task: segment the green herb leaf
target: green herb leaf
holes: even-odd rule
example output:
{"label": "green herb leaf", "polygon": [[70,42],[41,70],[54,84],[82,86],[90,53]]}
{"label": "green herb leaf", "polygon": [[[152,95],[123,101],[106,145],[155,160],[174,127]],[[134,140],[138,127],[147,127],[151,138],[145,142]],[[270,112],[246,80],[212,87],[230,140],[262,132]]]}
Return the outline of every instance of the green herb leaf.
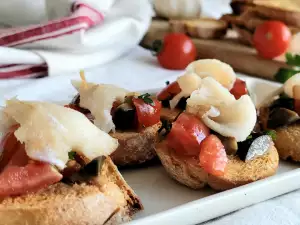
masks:
{"label": "green herb leaf", "polygon": [[285,58],[286,56],[286,64],[289,65],[296,66],[300,66],[300,55],[297,54],[293,55],[290,53],[286,53]]}
{"label": "green herb leaf", "polygon": [[165,82],[167,86],[170,84],[170,81],[167,81]]}
{"label": "green herb leaf", "polygon": [[276,74],[275,73],[275,78],[278,82],[285,83],[286,81],[297,73],[300,72],[300,70],[297,70],[285,68],[280,68]]}
{"label": "green herb leaf", "polygon": [[76,152],[72,151],[68,152],[69,161],[70,160],[74,160],[75,158]]}
{"label": "green herb leaf", "polygon": [[252,139],[254,137],[251,135],[249,135],[246,140]]}
{"label": "green herb leaf", "polygon": [[146,94],[143,94],[139,96],[138,97],[138,98],[143,100],[144,102],[153,106],[154,106],[154,101],[149,97],[152,96],[148,93],[144,93]]}
{"label": "green herb leaf", "polygon": [[276,140],[276,131],[274,130],[268,130],[264,132],[266,133],[265,134],[270,136],[271,137],[273,141]]}

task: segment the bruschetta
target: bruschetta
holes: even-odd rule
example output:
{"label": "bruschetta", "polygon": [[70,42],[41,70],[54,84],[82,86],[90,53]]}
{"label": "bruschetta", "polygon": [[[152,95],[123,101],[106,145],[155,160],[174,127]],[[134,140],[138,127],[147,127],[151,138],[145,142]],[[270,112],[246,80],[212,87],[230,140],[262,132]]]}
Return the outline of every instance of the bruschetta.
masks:
{"label": "bruschetta", "polygon": [[13,99],[8,101],[6,105],[1,112],[0,128],[1,140],[0,145],[1,149],[0,172],[0,195],[1,199],[0,210],[1,224],[11,225],[20,224],[43,225],[66,225],[119,224],[130,220],[132,215],[143,208],[137,196],[124,180],[109,157],[109,155],[118,148],[118,141],[99,129],[80,113],[72,109],[50,103],[21,101]]}
{"label": "bruschetta", "polygon": [[161,126],[160,117],[161,103],[148,93],[143,94],[133,93],[119,87],[113,85],[88,83],[84,81],[73,81],[72,83],[79,93],[68,107],[70,107],[79,111],[86,115],[97,127],[108,133],[119,141],[119,146],[117,150],[111,154],[112,161],[119,167],[139,165],[150,161],[156,158],[155,146],[157,141],[157,132]]}
{"label": "bruschetta", "polygon": [[191,63],[186,69],[186,72],[175,81],[167,84],[165,88],[157,94],[157,99],[162,102],[161,116],[162,120],[173,121],[182,111],[186,109],[186,101],[190,96],[192,92],[198,89],[201,85],[201,79],[207,77],[212,77],[219,82],[227,89],[238,99],[243,95],[248,93],[247,87],[245,82],[237,77],[231,66],[218,60],[214,59],[203,59]]}
{"label": "bruschetta", "polygon": [[259,113],[259,118],[261,125],[264,130],[271,129],[276,130],[276,137],[275,144],[277,148],[280,157],[285,160],[290,159],[294,161],[300,162],[300,116],[300,74],[296,74],[285,82],[283,86],[267,97],[263,103],[258,107]]}
{"label": "bruschetta", "polygon": [[243,95],[238,99],[226,88],[212,77],[206,77],[201,80],[201,84],[197,90],[193,91],[187,101],[186,110],[180,114],[172,124],[168,124],[161,132],[161,140],[156,149],[158,155],[167,172],[176,180],[180,183],[194,189],[198,189],[208,185],[216,190],[226,190],[271,176],[276,172],[278,166],[279,160],[278,154],[270,135],[266,133],[261,133],[253,132],[257,120],[256,109],[249,95]]}

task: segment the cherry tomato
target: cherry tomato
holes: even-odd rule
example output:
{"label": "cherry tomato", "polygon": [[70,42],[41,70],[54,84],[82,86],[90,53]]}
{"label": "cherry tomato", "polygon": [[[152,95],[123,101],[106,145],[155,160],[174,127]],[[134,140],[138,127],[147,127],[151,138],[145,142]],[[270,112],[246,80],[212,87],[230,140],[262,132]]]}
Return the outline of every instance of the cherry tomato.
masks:
{"label": "cherry tomato", "polygon": [[291,33],[288,27],[283,23],[279,21],[268,21],[256,27],[256,29],[253,38],[253,42],[256,49],[259,54],[260,55],[265,58],[270,59],[274,58],[281,55],[286,52],[289,46],[291,38]]}
{"label": "cherry tomato", "polygon": [[167,86],[161,91],[157,94],[157,99],[160,101],[172,99],[174,96],[181,92],[181,89],[177,81],[175,81],[171,83]]}
{"label": "cherry tomato", "polygon": [[220,176],[224,175],[226,167],[228,160],[225,149],[222,143],[218,137],[214,135],[211,135],[202,141],[200,148],[199,161],[200,159],[200,166],[208,173],[216,176]]}
{"label": "cherry tomato", "polygon": [[238,79],[236,79],[236,80],[233,87],[230,91],[231,94],[234,95],[235,98],[238,99],[242,96],[248,94],[248,91],[246,86],[246,82],[242,80]]}
{"label": "cherry tomato", "polygon": [[180,33],[173,33],[167,34],[164,38],[163,43],[160,43],[160,46],[156,46],[159,41],[154,42],[153,47],[154,51],[158,51],[157,56],[158,61],[161,66],[167,69],[177,70],[181,70],[186,68],[191,62],[195,61],[197,54],[196,48],[193,42],[189,37],[184,34]]}
{"label": "cherry tomato", "polygon": [[200,149],[200,144],[210,133],[209,128],[197,117],[191,114],[186,113],[182,113],[178,118],[173,124],[170,132],[167,137],[167,143],[168,147],[174,149],[178,154],[185,155],[198,156]]}
{"label": "cherry tomato", "polygon": [[16,138],[14,134],[14,132],[18,129],[19,125],[15,125],[11,127],[7,133],[3,138],[0,143],[0,149],[2,153],[1,155],[0,166],[0,171],[2,171],[6,166],[9,162],[18,149],[20,143]]}
{"label": "cherry tomato", "polygon": [[139,128],[148,127],[158,123],[160,120],[161,103],[157,100],[153,100],[153,106],[152,104],[144,103],[146,102],[142,99],[138,98],[133,98],[133,103],[136,108],[137,120],[138,120]]}

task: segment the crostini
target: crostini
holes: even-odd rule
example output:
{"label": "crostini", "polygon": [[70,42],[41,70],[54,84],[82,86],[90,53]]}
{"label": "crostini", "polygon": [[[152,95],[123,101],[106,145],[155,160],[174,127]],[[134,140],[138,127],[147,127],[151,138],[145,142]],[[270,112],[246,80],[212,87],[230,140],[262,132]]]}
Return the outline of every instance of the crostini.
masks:
{"label": "crostini", "polygon": [[198,90],[192,92],[190,97],[187,101],[186,111],[180,114],[173,123],[166,126],[160,131],[161,140],[156,149],[158,155],[167,172],[176,180],[180,183],[194,189],[199,189],[207,184],[215,190],[225,190],[242,185],[271,176],[276,172],[278,166],[279,160],[278,154],[271,137],[269,134],[253,132],[257,120],[256,109],[249,95],[244,95],[237,99],[230,93],[228,89],[211,77],[206,77],[201,80],[201,84]]}
{"label": "crostini", "polygon": [[186,101],[190,96],[192,92],[198,89],[201,85],[201,79],[207,77],[212,77],[219,82],[234,95],[237,100],[243,95],[248,93],[247,89],[246,84],[243,80],[237,78],[235,73],[231,67],[227,64],[215,59],[202,59],[189,64],[184,75],[180,76],[176,81],[167,84],[165,88],[157,94],[157,99],[162,102],[161,116],[162,120],[173,121],[182,111],[186,109]]}
{"label": "crostini", "polygon": [[280,158],[285,160],[290,159],[299,162],[300,160],[300,116],[300,74],[296,74],[285,82],[283,86],[267,97],[263,103],[258,107],[260,124],[264,130],[272,129],[276,131],[276,136],[275,145],[278,151]]}
{"label": "crostini", "polygon": [[86,115],[96,126],[108,133],[119,141],[119,147],[111,156],[114,163],[119,167],[139,165],[152,160],[156,158],[155,146],[157,141],[157,132],[161,126],[160,117],[161,103],[147,93],[141,95],[137,93],[133,93],[113,85],[88,83],[83,80],[81,81],[73,81],[72,83],[79,93],[68,107],[70,107],[79,111]]}
{"label": "crostini", "polygon": [[45,102],[29,102],[12,99],[7,102],[0,115],[1,152],[0,169],[0,195],[1,199],[0,210],[1,224],[11,225],[20,224],[43,225],[64,225],[119,224],[130,220],[132,215],[143,208],[137,196],[124,180],[109,157],[109,155],[118,148],[118,141],[99,129],[80,113],[69,108]]}

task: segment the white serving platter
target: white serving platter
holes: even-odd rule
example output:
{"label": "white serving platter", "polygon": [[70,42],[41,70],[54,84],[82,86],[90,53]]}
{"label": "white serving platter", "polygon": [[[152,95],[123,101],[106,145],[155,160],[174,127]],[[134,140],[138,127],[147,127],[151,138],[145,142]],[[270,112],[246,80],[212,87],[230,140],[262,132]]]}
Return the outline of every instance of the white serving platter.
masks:
{"label": "white serving platter", "polygon": [[[154,166],[140,169],[121,171],[125,179],[140,197],[145,208],[144,210],[136,215],[134,220],[127,224],[134,225],[138,224],[149,225],[165,225],[172,224],[181,225],[197,224],[226,214],[248,206],[300,188],[300,172],[299,165],[287,162],[281,162],[277,174],[272,177],[262,180],[227,191],[217,193],[208,188],[197,191],[188,188],[177,183],[169,177],[161,166]],[[4,104],[4,100],[14,97],[23,100],[33,100],[50,101],[62,104],[68,103],[76,93],[70,83],[70,78],[64,77],[38,80],[33,83],[11,91],[0,98],[0,106]],[[246,80],[248,88],[258,103],[271,92],[278,88],[278,84],[253,78],[241,76]],[[147,92],[156,92],[157,90],[148,90]]]}

